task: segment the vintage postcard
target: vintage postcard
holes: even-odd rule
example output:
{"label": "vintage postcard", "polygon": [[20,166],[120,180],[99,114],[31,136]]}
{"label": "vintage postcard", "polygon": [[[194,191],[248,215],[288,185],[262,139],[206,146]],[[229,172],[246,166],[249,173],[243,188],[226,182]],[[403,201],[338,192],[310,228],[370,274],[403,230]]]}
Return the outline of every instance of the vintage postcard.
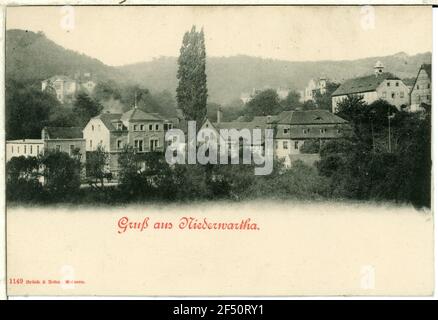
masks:
{"label": "vintage postcard", "polygon": [[116,6],[7,6],[4,12],[4,126],[4,176],[6,224],[6,287],[8,296],[429,296],[434,294],[434,218],[432,210],[432,6]]}

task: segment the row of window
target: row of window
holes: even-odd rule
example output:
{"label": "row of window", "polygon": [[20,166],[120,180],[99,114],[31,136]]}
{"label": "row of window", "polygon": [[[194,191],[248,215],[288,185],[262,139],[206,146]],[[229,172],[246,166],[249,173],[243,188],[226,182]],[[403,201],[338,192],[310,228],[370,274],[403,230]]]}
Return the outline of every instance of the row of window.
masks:
{"label": "row of window", "polygon": [[[69,148],[68,151],[69,155],[72,155],[73,154],[76,147],[75,145],[71,144],[70,146],[69,144]],[[55,145],[55,150],[59,152],[63,152],[65,150],[63,150],[61,145]]]}
{"label": "row of window", "polygon": [[[38,145],[37,144],[35,149],[33,146],[34,145],[23,145],[23,154],[29,154],[33,154],[33,151],[36,150],[36,154],[39,154],[40,152],[40,146]],[[18,154],[20,154],[20,146],[16,146],[16,148],[15,149],[13,144],[11,147],[11,154],[14,154],[14,152]],[[28,152],[29,150],[29,153]]]}
{"label": "row of window", "polygon": [[[428,85],[423,86],[422,90],[423,89],[430,89],[431,87],[430,83],[426,84]],[[420,90],[418,89],[420,89],[420,85],[418,83],[416,86],[416,89]]]}
{"label": "row of window", "polygon": [[[28,154],[31,155],[33,154],[38,155],[40,152],[40,145],[36,145],[35,147],[32,145],[22,145],[23,148],[21,150],[19,145],[14,148],[14,145],[12,145],[10,151],[11,149],[11,154],[20,154],[20,151],[22,150],[24,155]],[[69,147],[68,151],[71,156],[74,153],[75,145],[71,144],[73,145],[69,145]],[[61,145],[55,145],[55,150],[59,152],[63,152],[65,150],[63,150]],[[36,151],[35,153],[33,152]]]}
{"label": "row of window", "polygon": [[[391,82],[388,81],[387,84],[388,88],[389,87],[391,86]],[[397,82],[399,81],[395,82],[395,86],[398,87],[399,87],[399,82]]]}
{"label": "row of window", "polygon": [[[396,92],[391,92],[390,98],[391,97],[393,99],[397,98],[396,97]],[[404,96],[404,92],[402,91],[401,90],[399,94],[400,98],[402,98],[403,100]],[[382,97],[385,98],[387,97],[387,92],[385,91],[382,92]]]}
{"label": "row of window", "polygon": [[[414,94],[412,98],[413,101],[417,103],[423,102],[422,101],[422,97],[421,95],[416,95]],[[426,96],[422,96],[425,97],[426,102],[430,102],[431,96],[429,95],[424,95]]]}
{"label": "row of window", "polygon": [[[289,148],[289,144],[288,141],[283,141],[282,144],[282,149],[287,150]],[[295,150],[298,150],[299,148],[299,141],[294,141],[294,142],[293,146]],[[275,141],[275,148],[278,149],[279,149],[279,142],[277,141]]]}
{"label": "row of window", "polygon": [[[325,128],[320,128],[319,130],[320,134],[324,134],[327,133],[327,129]],[[302,130],[303,134],[309,134],[310,132],[310,128],[305,128]],[[284,128],[283,130],[283,134],[285,134],[285,135],[290,133],[290,129],[288,128]],[[340,133],[340,131],[338,128],[337,133]]]}
{"label": "row of window", "polygon": [[[146,125],[142,124],[135,124],[132,126],[132,130],[135,131],[146,131]],[[159,131],[160,129],[160,128],[159,124],[149,124],[147,128],[148,128],[149,131]]]}

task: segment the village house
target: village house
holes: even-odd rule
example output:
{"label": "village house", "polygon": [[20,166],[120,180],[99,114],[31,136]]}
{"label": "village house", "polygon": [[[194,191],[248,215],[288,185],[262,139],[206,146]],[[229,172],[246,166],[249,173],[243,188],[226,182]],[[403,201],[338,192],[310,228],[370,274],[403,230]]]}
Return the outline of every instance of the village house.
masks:
{"label": "village house", "polygon": [[207,118],[200,129],[212,129],[214,133],[207,137],[202,137],[198,142],[205,142],[211,139],[225,139],[220,132],[221,129],[250,129],[251,135],[254,129],[262,129],[262,145],[253,142],[255,141],[248,142],[244,140],[240,141],[227,141],[232,155],[237,153],[241,145],[246,146],[254,152],[264,153],[264,139],[265,129],[274,129],[274,155],[279,159],[283,159],[286,167],[291,166],[292,162],[296,160],[301,160],[309,164],[312,164],[319,159],[319,154],[303,154],[300,149],[306,141],[317,141],[320,143],[327,140],[341,138],[349,128],[347,121],[325,110],[311,110],[307,111],[285,111],[275,116],[258,116],[249,122],[238,121],[226,122],[221,122],[221,114],[218,110],[218,122],[212,122]]}
{"label": "village house", "polygon": [[319,154],[303,154],[301,149],[306,141],[318,142],[320,145],[323,141],[341,138],[349,128],[347,121],[325,110],[309,110],[307,111],[283,111],[271,120],[273,129],[275,127],[274,142],[274,153],[279,159],[283,159],[286,167],[290,167],[293,161],[301,160],[309,164],[313,163],[319,159]]}
{"label": "village house", "polygon": [[165,119],[158,113],[147,113],[134,106],[132,109],[124,113],[112,113],[106,112],[90,119],[83,131],[87,152],[96,151],[98,147],[109,154],[109,169],[112,173],[117,175],[118,169],[118,156],[124,150],[125,146],[131,146],[137,153],[152,152],[164,152],[164,137],[166,131],[172,129],[174,125],[172,121]]}
{"label": "village house", "polygon": [[68,103],[72,102],[75,95],[81,90],[82,90],[88,94],[92,93],[96,85],[95,81],[92,81],[91,74],[87,73],[81,76],[82,75],[77,74],[74,79],[64,75],[56,75],[48,79],[42,81],[41,85],[42,91],[50,90],[54,90],[57,98],[61,103]]}
{"label": "village house", "polygon": [[82,163],[85,161],[85,141],[82,136],[82,128],[76,127],[43,127],[41,135],[41,139],[32,139],[10,140],[6,141],[6,161],[9,161],[13,157],[25,156],[26,157],[35,157],[48,151],[53,151],[66,152],[71,156],[80,154]]}
{"label": "village house", "polygon": [[432,93],[431,84],[432,80],[431,73],[431,64],[423,64],[420,68],[417,75],[415,82],[411,90],[410,95],[410,111],[414,112],[422,110],[421,105],[422,104],[432,105]]}
{"label": "village house", "polygon": [[327,81],[326,77],[323,76],[318,79],[310,79],[308,84],[304,91],[300,91],[301,98],[301,102],[311,101],[315,101],[315,97],[318,92],[322,95],[326,93],[327,87]]}
{"label": "village house", "polygon": [[374,67],[374,74],[356,78],[350,79],[341,84],[332,94],[332,110],[335,114],[338,110],[338,104],[349,95],[359,95],[363,97],[363,101],[369,104],[380,99],[384,100],[400,109],[404,106],[409,106],[409,88],[405,85],[401,79],[390,73],[383,72],[384,66],[379,60]]}

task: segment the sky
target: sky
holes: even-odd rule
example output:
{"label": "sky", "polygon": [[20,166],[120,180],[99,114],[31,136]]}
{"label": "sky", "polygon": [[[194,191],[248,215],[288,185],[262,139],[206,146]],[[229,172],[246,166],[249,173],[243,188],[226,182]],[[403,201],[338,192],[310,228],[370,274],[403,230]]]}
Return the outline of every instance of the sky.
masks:
{"label": "sky", "polygon": [[231,7],[193,6],[185,7],[167,6],[151,7],[127,6],[98,7],[83,6],[79,7],[11,7],[7,9],[6,23],[8,29],[21,29],[33,31],[42,31],[50,39],[62,46],[98,59],[108,65],[116,66],[151,60],[163,56],[178,56],[183,35],[194,25],[205,30],[207,56],[223,56],[244,55],[292,61],[347,60],[369,57],[389,55],[400,52],[411,54],[422,53],[432,50],[432,7],[388,6],[357,6],[287,7],[237,6]]}

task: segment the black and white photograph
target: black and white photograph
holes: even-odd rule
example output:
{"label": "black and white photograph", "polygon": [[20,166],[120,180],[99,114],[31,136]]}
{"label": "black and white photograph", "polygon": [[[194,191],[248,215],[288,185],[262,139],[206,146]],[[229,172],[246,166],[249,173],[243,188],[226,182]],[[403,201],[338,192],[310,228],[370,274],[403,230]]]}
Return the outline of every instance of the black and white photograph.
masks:
{"label": "black and white photograph", "polygon": [[11,295],[209,295],[248,296],[337,295],[432,295],[434,289],[432,183],[432,6],[211,6],[67,6],[7,6],[5,12],[5,110],[5,188],[7,227],[7,292]]}

